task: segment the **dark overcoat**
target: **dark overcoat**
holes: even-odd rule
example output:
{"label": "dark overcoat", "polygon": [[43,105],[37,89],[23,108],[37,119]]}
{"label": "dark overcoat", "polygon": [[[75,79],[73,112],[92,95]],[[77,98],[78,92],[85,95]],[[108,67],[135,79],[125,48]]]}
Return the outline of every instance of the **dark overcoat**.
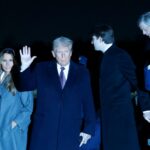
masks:
{"label": "dark overcoat", "polygon": [[[105,150],[139,150],[139,144],[136,126],[134,114],[133,104],[131,100],[131,90],[137,87],[136,69],[129,55],[123,50],[113,45],[104,53],[103,58],[101,63],[100,74],[100,92],[101,112],[102,134],[102,138],[104,149]],[[141,106],[144,107],[144,104],[143,106],[141,102]]]}
{"label": "dark overcoat", "polygon": [[89,76],[88,70],[83,66],[71,62],[70,65],[68,76],[64,89],[62,91],[55,61],[42,62],[36,65],[33,70],[29,68],[20,74],[20,87],[19,85],[20,90],[30,90],[37,89],[37,93],[36,108],[34,116],[32,121],[33,125],[31,133],[30,150],[79,150],[79,144],[80,140],[79,136],[81,125],[82,120],[84,119],[84,125],[83,132],[90,134],[94,134],[95,120],[95,113],[94,109]]}

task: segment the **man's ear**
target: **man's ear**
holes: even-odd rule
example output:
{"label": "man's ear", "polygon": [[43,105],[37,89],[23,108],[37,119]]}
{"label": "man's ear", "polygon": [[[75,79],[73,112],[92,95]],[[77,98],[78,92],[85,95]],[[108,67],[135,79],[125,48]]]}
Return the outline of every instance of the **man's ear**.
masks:
{"label": "man's ear", "polygon": [[70,56],[72,56],[72,49],[71,52]]}
{"label": "man's ear", "polygon": [[106,44],[101,36],[100,38],[99,36],[99,40],[101,43],[105,43]]}
{"label": "man's ear", "polygon": [[103,40],[102,37],[99,37],[100,42],[104,41]]}
{"label": "man's ear", "polygon": [[55,53],[53,49],[51,52],[53,57],[55,58]]}

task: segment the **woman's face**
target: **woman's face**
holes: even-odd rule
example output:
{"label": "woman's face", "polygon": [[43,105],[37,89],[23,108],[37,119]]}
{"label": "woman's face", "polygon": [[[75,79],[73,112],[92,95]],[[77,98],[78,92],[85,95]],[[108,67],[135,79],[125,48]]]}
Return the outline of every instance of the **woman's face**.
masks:
{"label": "woman's face", "polygon": [[13,56],[11,54],[5,53],[4,54],[2,58],[1,64],[3,71],[7,72],[5,73],[10,73],[11,70],[14,64],[13,60]]}

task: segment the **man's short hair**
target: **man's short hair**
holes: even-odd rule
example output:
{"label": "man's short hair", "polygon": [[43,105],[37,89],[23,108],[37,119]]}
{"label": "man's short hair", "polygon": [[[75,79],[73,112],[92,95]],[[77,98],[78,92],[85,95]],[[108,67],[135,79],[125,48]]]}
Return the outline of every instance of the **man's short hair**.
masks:
{"label": "man's short hair", "polygon": [[72,50],[73,41],[69,38],[62,36],[59,37],[53,40],[53,49],[54,49],[60,46],[64,46],[67,47],[71,50]]}
{"label": "man's short hair", "polygon": [[104,24],[102,25],[96,25],[94,30],[93,31],[93,36],[96,36],[97,38],[101,37],[106,44],[109,44],[114,42],[114,32],[111,26]]}

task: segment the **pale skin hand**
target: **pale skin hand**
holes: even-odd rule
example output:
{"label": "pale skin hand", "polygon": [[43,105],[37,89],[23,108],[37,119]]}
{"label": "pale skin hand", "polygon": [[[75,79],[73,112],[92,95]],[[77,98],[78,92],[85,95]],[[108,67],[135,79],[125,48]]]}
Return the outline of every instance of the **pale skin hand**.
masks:
{"label": "pale skin hand", "polygon": [[23,50],[18,51],[20,52],[21,64],[21,72],[28,68],[31,64],[33,61],[37,56],[35,56],[31,57],[31,48],[26,46],[25,46],[21,49]]}
{"label": "pale skin hand", "polygon": [[143,116],[145,120],[149,123],[150,123],[150,110],[146,110],[148,111],[143,111]]}
{"label": "pale skin hand", "polygon": [[147,69],[150,70],[150,65],[149,66],[148,64]]}
{"label": "pale skin hand", "polygon": [[12,121],[11,126],[12,129],[16,127],[17,125],[18,124],[14,121]]}
{"label": "pale skin hand", "polygon": [[79,146],[80,147],[84,144],[86,144],[91,137],[91,135],[86,133],[81,132],[80,135],[81,137],[82,135],[82,139]]}

